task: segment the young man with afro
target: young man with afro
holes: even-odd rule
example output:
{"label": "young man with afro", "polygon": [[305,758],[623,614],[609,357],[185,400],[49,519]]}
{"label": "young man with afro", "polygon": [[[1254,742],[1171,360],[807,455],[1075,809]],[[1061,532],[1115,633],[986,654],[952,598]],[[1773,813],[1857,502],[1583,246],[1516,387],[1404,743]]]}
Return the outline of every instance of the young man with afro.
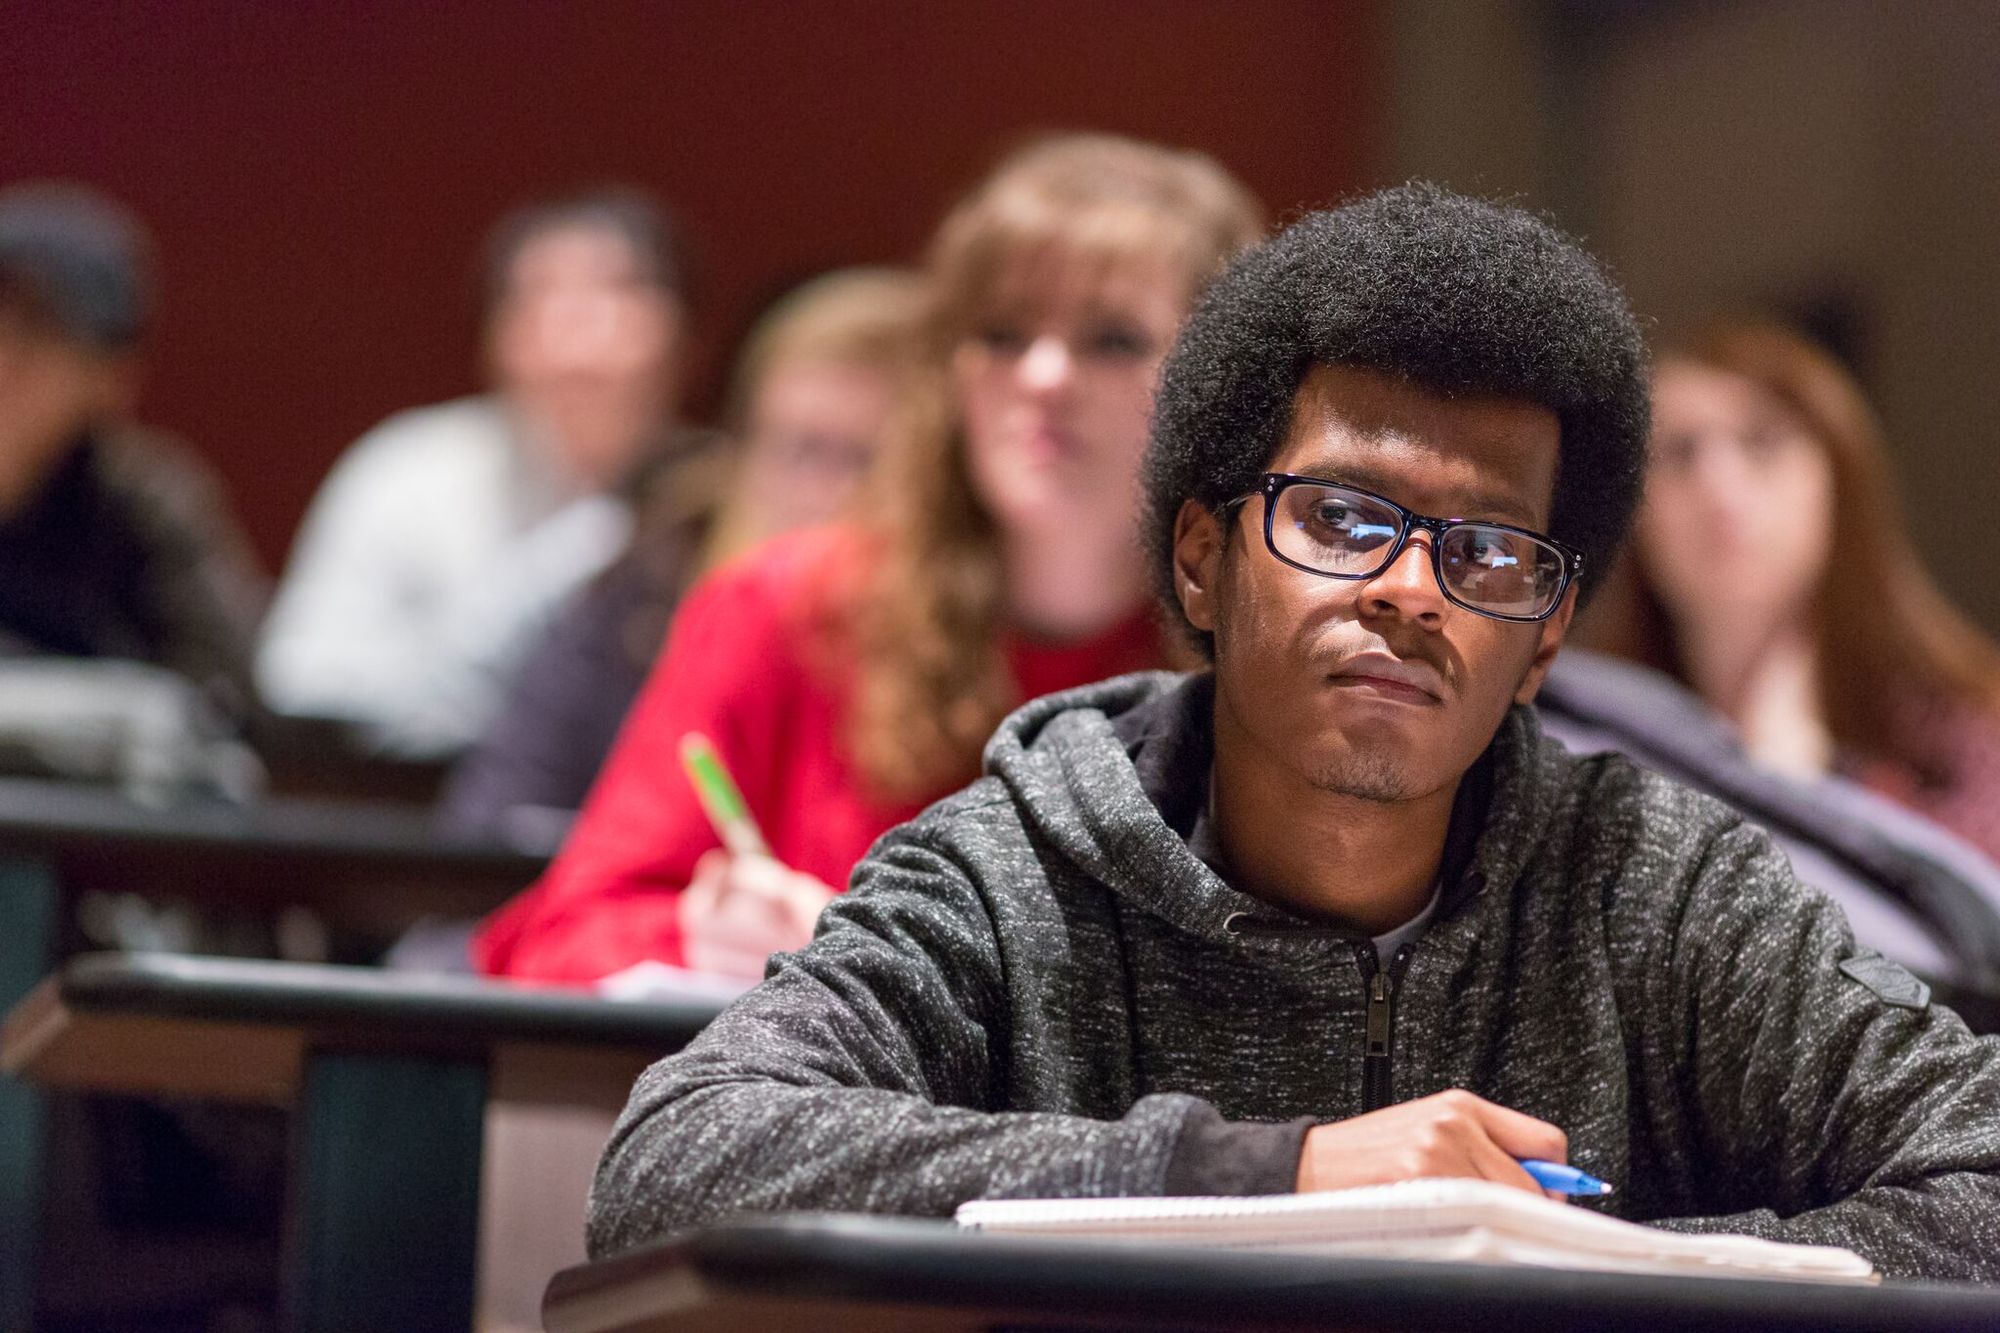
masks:
{"label": "young man with afro", "polygon": [[1905,972],[1857,948],[1839,909],[1798,881],[1767,835],[1718,803],[1610,756],[1574,757],[1541,735],[1530,704],[1582,597],[1609,563],[1637,497],[1647,419],[1644,348],[1622,295],[1580,248],[1529,214],[1414,185],[1306,218],[1236,263],[1194,313],[1167,365],[1145,474],[1161,592],[1212,661],[1212,671],[1122,678],[1026,704],[993,737],[983,779],[878,841],[803,952],[776,957],[766,981],[640,1082],[605,1154],[592,1203],[591,1248],[600,1255],[740,1209],[831,1209],[943,1215],[970,1198],[1263,1193],[1330,1189],[1422,1176],[1470,1176],[1535,1189],[1517,1158],[1558,1158],[1617,1183],[1605,1211],[1641,1222],[1850,1246],[1890,1275],[2000,1279],[2000,1040],[1976,1038]]}

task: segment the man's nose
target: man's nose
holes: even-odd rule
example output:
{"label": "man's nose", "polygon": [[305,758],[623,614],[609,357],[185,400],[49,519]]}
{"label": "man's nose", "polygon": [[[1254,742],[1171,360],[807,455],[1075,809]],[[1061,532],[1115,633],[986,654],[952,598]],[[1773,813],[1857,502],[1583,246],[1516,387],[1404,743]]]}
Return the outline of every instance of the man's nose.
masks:
{"label": "man's nose", "polygon": [[1435,574],[1431,550],[1432,536],[1427,532],[1413,531],[1401,550],[1390,564],[1363,584],[1361,594],[1363,613],[1371,615],[1399,614],[1405,618],[1430,622],[1441,618],[1449,605]]}
{"label": "man's nose", "polygon": [[1066,385],[1074,373],[1074,361],[1067,342],[1053,335],[1044,335],[1034,339],[1023,354],[1019,372],[1023,385],[1034,390],[1047,392]]}

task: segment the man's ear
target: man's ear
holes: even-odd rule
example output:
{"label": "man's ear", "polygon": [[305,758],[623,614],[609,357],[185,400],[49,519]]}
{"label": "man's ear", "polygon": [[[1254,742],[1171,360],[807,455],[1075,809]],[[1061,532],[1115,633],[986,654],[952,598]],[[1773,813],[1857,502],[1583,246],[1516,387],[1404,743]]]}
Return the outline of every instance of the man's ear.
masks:
{"label": "man's ear", "polygon": [[1216,602],[1225,536],[1223,527],[1216,515],[1198,501],[1186,500],[1177,513],[1173,552],[1175,588],[1181,607],[1191,625],[1198,631],[1211,634],[1216,626]]}
{"label": "man's ear", "polygon": [[1573,581],[1558,610],[1538,626],[1542,638],[1514,696],[1514,703],[1524,705],[1533,701],[1565,638],[1576,608],[1578,587]]}

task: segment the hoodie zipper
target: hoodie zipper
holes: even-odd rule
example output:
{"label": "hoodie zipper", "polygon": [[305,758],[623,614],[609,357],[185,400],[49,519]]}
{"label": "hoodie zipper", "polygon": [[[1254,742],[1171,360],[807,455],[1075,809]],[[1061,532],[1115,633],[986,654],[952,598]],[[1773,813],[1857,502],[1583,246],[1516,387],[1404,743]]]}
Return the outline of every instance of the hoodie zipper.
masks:
{"label": "hoodie zipper", "polygon": [[1332,928],[1258,920],[1245,912],[1231,913],[1222,924],[1225,933],[1234,937],[1279,938],[1337,934],[1352,940],[1365,995],[1362,1107],[1364,1113],[1388,1106],[1393,1098],[1393,1063],[1395,1001],[1397,988],[1415,946],[1406,942],[1395,951],[1385,968],[1379,961],[1372,942]]}
{"label": "hoodie zipper", "polygon": [[1412,948],[1407,943],[1398,949],[1385,968],[1380,963],[1371,944],[1356,945],[1356,954],[1366,991],[1362,1104],[1363,1113],[1388,1107],[1393,1097],[1393,1032],[1396,990]]}

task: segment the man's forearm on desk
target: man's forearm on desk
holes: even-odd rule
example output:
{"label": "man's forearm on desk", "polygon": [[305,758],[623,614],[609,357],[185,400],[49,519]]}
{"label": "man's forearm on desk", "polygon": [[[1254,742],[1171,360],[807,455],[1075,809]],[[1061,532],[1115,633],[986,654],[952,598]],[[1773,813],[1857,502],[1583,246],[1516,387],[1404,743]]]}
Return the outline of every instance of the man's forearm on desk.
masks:
{"label": "man's forearm on desk", "polygon": [[2000,1245],[1993,1240],[2000,1232],[2000,1179],[1985,1175],[1963,1174],[1939,1177],[1919,1189],[1896,1187],[1866,1190],[1831,1206],[1784,1218],[1767,1209],[1720,1216],[1665,1219],[1651,1225],[1677,1232],[1744,1234],[1787,1243],[1841,1246],[1864,1255],[1887,1276],[2000,1282]]}
{"label": "man's forearm on desk", "polygon": [[1203,1103],[1177,1094],[1145,1098],[1116,1122],[1053,1113],[987,1112],[933,1104],[913,1094],[865,1088],[785,1087],[762,1082],[677,1086],[657,1065],[642,1084],[629,1111],[599,1168],[590,1208],[589,1239],[592,1255],[601,1256],[739,1211],[830,1210],[944,1217],[970,1198],[1155,1196],[1167,1191],[1167,1167],[1186,1120]]}

